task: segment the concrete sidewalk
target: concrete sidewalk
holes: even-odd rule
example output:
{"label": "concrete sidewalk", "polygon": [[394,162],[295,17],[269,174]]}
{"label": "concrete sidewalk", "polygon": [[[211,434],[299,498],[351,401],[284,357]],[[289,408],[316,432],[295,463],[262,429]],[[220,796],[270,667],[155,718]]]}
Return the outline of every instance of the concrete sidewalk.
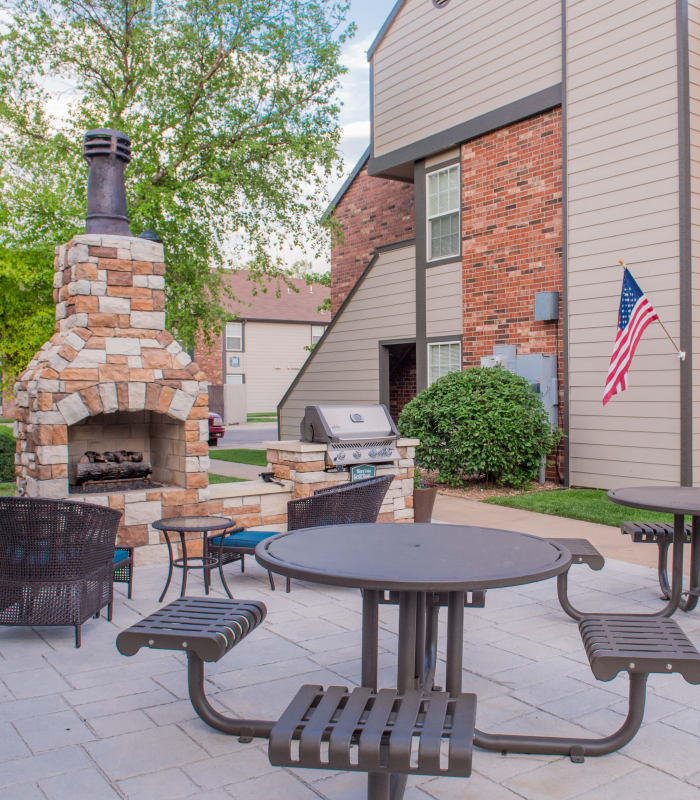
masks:
{"label": "concrete sidewalk", "polygon": [[[616,559],[641,566],[656,567],[658,547],[648,544],[635,544],[616,527],[532,512],[438,493],[433,514],[433,521],[457,524],[473,525],[517,531],[544,537],[586,538],[607,558]],[[630,509],[630,520],[639,519],[639,513]],[[687,559],[689,556],[689,548],[685,548]]]}

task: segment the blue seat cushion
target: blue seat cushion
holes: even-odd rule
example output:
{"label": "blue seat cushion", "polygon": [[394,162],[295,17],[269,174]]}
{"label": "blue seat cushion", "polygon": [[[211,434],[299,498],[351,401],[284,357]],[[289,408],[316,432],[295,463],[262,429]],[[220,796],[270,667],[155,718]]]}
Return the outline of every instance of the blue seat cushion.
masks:
{"label": "blue seat cushion", "polygon": [[[255,548],[259,542],[265,539],[278,534],[281,531],[250,531],[246,530],[239,533],[229,535],[225,537],[224,546],[226,548],[234,549],[238,547],[247,548]],[[210,541],[213,546],[218,547],[221,542],[221,536],[215,536]]]}
{"label": "blue seat cushion", "polygon": [[128,558],[129,556],[129,551],[125,548],[116,548],[114,555],[114,562],[115,564]]}

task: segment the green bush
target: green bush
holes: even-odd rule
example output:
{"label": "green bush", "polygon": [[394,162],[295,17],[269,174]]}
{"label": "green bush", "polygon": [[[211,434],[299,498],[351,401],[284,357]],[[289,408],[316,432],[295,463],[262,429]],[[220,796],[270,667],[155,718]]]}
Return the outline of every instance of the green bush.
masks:
{"label": "green bush", "polygon": [[399,418],[398,427],[402,436],[419,438],[421,443],[415,454],[419,467],[439,472],[439,482],[455,486],[476,475],[501,485],[521,486],[537,476],[541,458],[555,446],[561,436],[558,429],[552,430],[539,396],[535,394],[526,380],[504,369],[492,368],[473,368],[451,373],[441,378],[406,404]]}
{"label": "green bush", "polygon": [[0,425],[0,482],[14,481],[15,477],[14,454],[15,456],[15,439],[11,429],[4,425]]}

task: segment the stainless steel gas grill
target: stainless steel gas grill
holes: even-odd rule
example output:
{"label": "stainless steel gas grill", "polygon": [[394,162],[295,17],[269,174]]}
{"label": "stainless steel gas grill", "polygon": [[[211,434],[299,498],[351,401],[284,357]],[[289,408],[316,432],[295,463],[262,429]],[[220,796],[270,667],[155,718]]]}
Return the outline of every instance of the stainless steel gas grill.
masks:
{"label": "stainless steel gas grill", "polygon": [[330,465],[338,467],[346,465],[372,463],[390,462],[399,458],[396,442],[399,434],[384,404],[375,405],[307,406],[301,424],[301,440],[309,442],[322,442],[328,444],[327,459]]}

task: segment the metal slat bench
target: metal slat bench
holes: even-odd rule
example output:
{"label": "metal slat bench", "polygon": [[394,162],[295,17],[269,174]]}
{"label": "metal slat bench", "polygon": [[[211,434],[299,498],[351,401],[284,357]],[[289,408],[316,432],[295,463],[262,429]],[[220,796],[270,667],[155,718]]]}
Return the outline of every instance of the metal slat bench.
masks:
{"label": "metal slat bench", "polygon": [[[623,521],[620,526],[622,534],[630,535],[634,543],[652,543],[658,546],[658,577],[663,599],[668,601],[671,596],[667,567],[667,558],[669,549],[673,541],[673,524]],[[691,543],[692,523],[685,523],[685,530],[686,543]]]}
{"label": "metal slat bench", "polygon": [[[350,692],[344,686],[331,686],[325,691],[321,686],[305,685],[299,691],[271,731],[269,742],[269,758],[272,765],[277,766],[416,775],[455,776],[468,777],[471,773],[476,707],[476,695],[464,693],[452,698],[445,692],[424,693],[416,690],[400,695],[395,689],[381,689],[377,693],[367,688],[356,688]],[[448,751],[441,756],[442,739],[450,741]]]}
{"label": "metal slat bench", "polygon": [[[561,538],[548,538],[551,542],[566,547],[572,555],[572,564],[586,564],[593,570],[597,571],[602,569],[605,563],[602,554],[587,539]],[[584,617],[584,613],[576,609],[571,603],[568,597],[568,570],[557,576],[557,593],[560,604],[565,612],[577,622]]]}
{"label": "metal slat bench", "polygon": [[636,735],[642,722],[645,704],[647,678],[650,673],[668,674],[679,673],[691,684],[700,684],[700,654],[674,620],[661,617],[654,618],[641,615],[588,615],[579,622],[579,629],[593,674],[599,680],[610,681],[621,671],[629,672],[629,690],[628,713],[622,726],[613,734],[598,739],[522,736],[503,734],[490,734],[475,730],[475,746],[502,752],[561,755],[569,755],[572,761],[580,763],[587,756],[605,755],[624,746]]}

